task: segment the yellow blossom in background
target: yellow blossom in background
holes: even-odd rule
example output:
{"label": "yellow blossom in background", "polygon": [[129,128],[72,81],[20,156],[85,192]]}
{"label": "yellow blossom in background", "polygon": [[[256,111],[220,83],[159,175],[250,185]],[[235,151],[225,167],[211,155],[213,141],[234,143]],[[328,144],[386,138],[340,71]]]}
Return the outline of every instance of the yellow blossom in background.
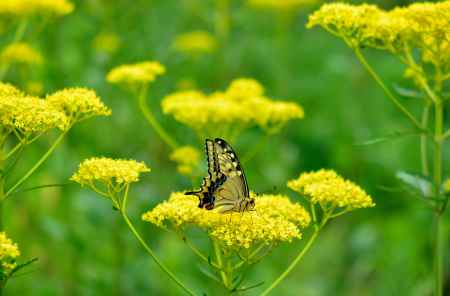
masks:
{"label": "yellow blossom in background", "polygon": [[8,277],[13,270],[16,266],[16,258],[21,255],[18,247],[16,243],[13,243],[13,241],[7,237],[5,232],[0,232],[0,253],[1,275],[1,279],[3,280]]}
{"label": "yellow blossom in background", "polygon": [[215,38],[209,32],[205,31],[195,31],[191,32],[185,33],[176,37],[173,45],[174,49],[181,52],[193,54],[200,53],[207,53],[211,52],[215,50],[217,46],[217,42]]}
{"label": "yellow blossom in background", "polygon": [[289,121],[295,119],[300,119],[304,117],[304,111],[297,103],[274,100],[263,95],[264,89],[256,80],[246,78],[233,81],[225,92],[218,91],[208,95],[196,90],[175,92],[163,98],[161,104],[163,112],[171,115],[178,121],[188,126],[198,133],[201,137],[210,136],[223,136],[227,138],[232,134],[223,134],[227,132],[239,132],[256,124],[268,132],[277,132]]}
{"label": "yellow blossom in background", "polygon": [[450,193],[450,178],[447,178],[445,182],[444,181],[444,186],[443,186],[445,194],[446,193]]}
{"label": "yellow blossom in background", "polygon": [[102,33],[97,34],[92,42],[92,46],[96,51],[111,54],[115,53],[120,47],[121,43],[121,39],[120,38],[117,34],[113,33],[102,32]]}
{"label": "yellow blossom in background", "polygon": [[350,181],[346,180],[332,170],[322,170],[324,169],[315,172],[305,173],[301,174],[299,178],[288,182],[288,187],[297,192],[303,195],[313,203],[318,203],[323,207],[329,207],[333,208],[337,207],[351,209],[371,207],[375,206],[370,196],[362,189],[357,185]]}
{"label": "yellow blossom in background", "polygon": [[157,76],[164,74],[166,70],[164,66],[158,62],[153,61],[140,62],[142,63],[130,64],[122,65],[112,69],[108,74],[106,78],[108,82],[113,84],[136,85],[146,84],[151,82],[155,80]]}
{"label": "yellow blossom in background", "polygon": [[247,5],[254,8],[258,9],[271,10],[286,12],[293,11],[306,7],[317,2],[316,0],[247,0]]}
{"label": "yellow blossom in background", "polygon": [[290,241],[301,238],[301,230],[309,225],[311,219],[308,213],[300,204],[292,203],[287,197],[280,195],[272,195],[252,196],[256,198],[256,210],[250,212],[230,214],[221,214],[215,210],[209,211],[204,209],[198,208],[198,202],[197,198],[185,195],[182,193],[176,192],[171,194],[169,200],[158,205],[153,209],[142,215],[143,220],[154,224],[160,227],[172,226],[178,229],[190,226],[198,227],[206,231],[209,236],[223,243],[224,246],[235,249],[243,248],[247,249],[259,243],[274,244]]}
{"label": "yellow blossom in background", "polygon": [[43,82],[35,81],[27,81],[25,88],[27,92],[28,93],[34,95],[42,95],[44,92],[44,85],[41,83]]}
{"label": "yellow blossom in background", "polygon": [[150,169],[142,162],[138,162],[134,160],[113,159],[109,158],[101,157],[99,158],[91,158],[84,161],[80,164],[78,170],[71,178],[71,180],[76,182],[83,186],[86,185],[91,185],[96,181],[114,186],[116,184],[122,185],[123,184],[128,184],[139,181],[139,178],[142,173],[150,172]]}
{"label": "yellow blossom in background", "polygon": [[195,148],[191,146],[184,146],[174,150],[170,155],[169,159],[177,163],[177,171],[184,175],[191,175],[194,169],[199,165],[200,159],[200,152]]}
{"label": "yellow blossom in background", "polygon": [[28,96],[13,96],[9,95],[5,96],[0,96],[0,125],[4,127],[8,130],[16,130],[22,137],[30,136],[35,133],[43,133],[50,129],[55,128],[64,129],[67,123],[67,118],[64,113],[50,104],[45,100],[36,97]]}
{"label": "yellow blossom in background", "polygon": [[69,1],[65,0],[0,0],[0,15],[22,16],[39,15],[55,15],[60,16],[68,14],[72,12],[75,6]]}
{"label": "yellow blossom in background", "polygon": [[111,115],[111,110],[106,106],[104,104],[94,91],[86,88],[70,88],[61,90],[47,96],[46,99],[49,103],[65,113],[69,119],[68,127],[75,122],[83,120],[95,116],[107,116]]}
{"label": "yellow blossom in background", "polygon": [[28,44],[23,42],[19,42],[17,43],[13,43],[8,45],[1,51],[0,55],[0,59],[1,63],[5,63],[7,64],[14,63],[26,65],[39,65],[43,63],[43,58],[41,54],[34,49]]}

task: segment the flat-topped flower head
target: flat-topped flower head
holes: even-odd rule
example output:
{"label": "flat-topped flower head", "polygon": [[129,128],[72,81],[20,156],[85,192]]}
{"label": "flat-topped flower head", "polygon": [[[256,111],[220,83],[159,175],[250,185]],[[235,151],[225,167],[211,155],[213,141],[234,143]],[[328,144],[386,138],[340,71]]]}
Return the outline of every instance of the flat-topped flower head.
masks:
{"label": "flat-topped flower head", "polygon": [[67,123],[67,118],[64,113],[45,100],[37,97],[29,96],[25,95],[19,90],[10,84],[0,83],[0,125],[10,132],[15,131],[15,135],[25,138],[32,136],[34,134],[41,134],[53,128],[64,129]]}
{"label": "flat-topped flower head", "polygon": [[2,0],[0,3],[0,15],[16,16],[17,17],[36,15],[47,15],[62,16],[70,13],[74,10],[74,5],[70,1],[64,0]]}
{"label": "flat-topped flower head", "polygon": [[238,249],[242,248],[247,249],[260,243],[271,244],[277,244],[283,242],[289,242],[293,240],[301,238],[301,230],[309,225],[311,219],[308,213],[301,205],[291,202],[287,197],[280,195],[268,195],[256,196],[252,195],[256,200],[256,211],[232,214],[222,214],[215,210],[210,211],[198,208],[198,200],[194,197],[187,196],[182,193],[172,193],[168,201],[163,202],[142,216],[143,220],[154,224],[160,227],[166,227],[171,226],[179,229],[191,226],[198,227],[206,231],[209,236],[223,243],[224,246],[233,249]]}
{"label": "flat-topped flower head", "polygon": [[171,154],[169,158],[173,161],[177,163],[177,169],[179,173],[185,175],[190,176],[195,168],[197,167],[200,161],[200,156],[201,154],[199,150],[191,146],[182,146],[182,147],[175,149]]}
{"label": "flat-topped flower head", "polygon": [[163,65],[156,61],[146,61],[138,63],[122,65],[112,69],[107,75],[106,79],[109,83],[116,84],[120,84],[132,87],[138,85],[144,85],[154,81],[157,77],[164,74],[166,70]]}
{"label": "flat-topped flower head", "polygon": [[91,185],[96,181],[107,184],[128,184],[138,182],[139,178],[142,173],[150,172],[150,169],[142,162],[138,162],[134,160],[114,159],[102,157],[98,158],[91,158],[84,161],[80,164],[78,170],[70,179],[82,185]]}
{"label": "flat-topped flower head", "polygon": [[213,35],[206,31],[194,31],[186,33],[177,36],[173,45],[174,49],[180,52],[191,54],[209,53],[215,50],[217,46],[217,42]]}
{"label": "flat-topped flower head", "polygon": [[178,121],[190,127],[203,138],[207,136],[221,136],[229,139],[231,135],[219,134],[225,130],[238,132],[255,125],[259,126],[268,132],[277,132],[290,120],[303,118],[304,114],[303,110],[298,104],[281,101],[273,100],[267,97],[263,96],[263,88],[256,80],[250,79],[239,79],[232,82],[225,92],[218,91],[208,94],[195,90],[177,92],[170,94],[163,99],[161,103],[163,112],[171,115]]}
{"label": "flat-topped flower head", "polygon": [[1,51],[0,56],[0,62],[8,64],[15,63],[23,65],[40,65],[43,63],[43,59],[42,55],[28,44],[24,42],[19,42],[17,43],[13,43],[8,45]]}
{"label": "flat-topped flower head", "polygon": [[10,274],[16,266],[16,258],[20,256],[20,252],[17,244],[13,242],[10,238],[8,238],[5,232],[0,232],[0,266],[1,264],[0,280],[4,280],[8,278]]}
{"label": "flat-topped flower head", "polygon": [[86,88],[70,88],[61,90],[47,96],[46,99],[49,103],[65,113],[69,119],[69,127],[74,123],[95,116],[107,116],[111,115],[111,111],[101,100],[94,91]]}
{"label": "flat-topped flower head", "polygon": [[288,182],[288,187],[304,196],[314,204],[319,203],[322,207],[335,208],[344,208],[350,210],[360,208],[374,207],[375,204],[372,199],[362,188],[350,181],[346,180],[332,170],[322,170],[324,169],[315,172],[305,173],[301,174],[299,178]]}

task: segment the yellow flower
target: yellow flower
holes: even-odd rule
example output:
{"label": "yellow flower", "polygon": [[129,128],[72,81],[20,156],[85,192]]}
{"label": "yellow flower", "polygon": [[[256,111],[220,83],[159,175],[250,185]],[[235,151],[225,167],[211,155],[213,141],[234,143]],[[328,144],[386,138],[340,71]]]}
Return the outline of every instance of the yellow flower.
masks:
{"label": "yellow flower", "polygon": [[74,123],[95,116],[107,116],[111,115],[111,110],[106,106],[103,103],[93,90],[85,88],[69,88],[67,89],[61,90],[47,96],[46,100],[51,104],[66,114],[69,119],[68,128]]}
{"label": "yellow flower", "polygon": [[294,11],[304,7],[308,6],[317,2],[316,0],[247,0],[247,4],[251,7],[258,9],[274,10],[281,11]]}
{"label": "yellow flower", "polygon": [[96,35],[92,43],[93,48],[96,50],[100,52],[104,52],[110,54],[112,54],[116,52],[119,48],[121,44],[121,42],[120,38],[117,34],[113,33],[98,33],[100,34]]}
{"label": "yellow flower", "polygon": [[22,42],[17,42],[19,43],[14,43],[10,44],[4,48],[0,54],[0,61],[7,64],[12,63],[16,63],[26,65],[39,65],[43,63],[43,58],[41,54],[34,49],[30,47],[30,45],[26,43]]}
{"label": "yellow flower", "polygon": [[64,129],[67,123],[67,116],[45,100],[36,97],[19,95],[2,95],[1,90],[8,91],[13,94],[18,91],[10,86],[5,87],[4,85],[0,87],[0,125],[4,126],[8,130],[16,130],[19,136],[28,137],[35,133],[42,133],[48,130],[56,127],[60,129]]}
{"label": "yellow flower", "polygon": [[240,131],[250,126],[257,125],[269,132],[274,132],[278,131],[290,120],[303,118],[304,114],[303,110],[298,104],[273,100],[263,96],[263,87],[255,80],[246,78],[234,80],[225,92],[217,92],[207,95],[199,91],[183,91],[174,93],[167,96],[161,102],[163,113],[171,115],[178,121],[192,128],[201,136],[228,136],[217,133],[222,130],[235,131]]}
{"label": "yellow flower", "polygon": [[25,16],[41,14],[42,15],[56,15],[60,16],[68,14],[72,12],[74,8],[73,4],[66,0],[2,0],[0,3],[0,15],[2,14],[16,16]]}
{"label": "yellow flower", "polygon": [[5,232],[0,232],[0,260],[2,272],[2,277],[4,276],[8,277],[8,275],[16,266],[15,259],[20,256],[20,252],[17,244],[12,242],[12,240],[7,237]]}
{"label": "yellow flower", "polygon": [[80,164],[78,170],[71,178],[71,180],[76,182],[83,186],[86,185],[91,185],[96,181],[110,185],[119,184],[119,185],[128,184],[139,181],[140,174],[150,172],[150,169],[142,162],[138,162],[134,160],[113,159],[102,157],[100,158],[91,158],[84,161]]}
{"label": "yellow flower", "polygon": [[194,31],[192,32],[185,33],[176,37],[173,45],[176,50],[181,52],[194,54],[199,53],[208,53],[213,51],[217,48],[217,43],[215,39],[209,32],[205,31]]}
{"label": "yellow flower", "polygon": [[332,170],[322,170],[324,169],[315,172],[305,173],[301,174],[299,178],[288,182],[288,187],[297,192],[303,195],[313,203],[318,203],[323,207],[337,208],[335,207],[345,208],[349,210],[359,208],[371,207],[375,206],[370,196],[362,189],[357,185],[350,181],[346,180]]}
{"label": "yellow flower", "polygon": [[309,225],[311,219],[308,213],[301,205],[291,202],[287,197],[280,195],[272,195],[252,196],[256,198],[256,210],[249,212],[230,214],[221,214],[215,210],[210,211],[198,208],[198,201],[195,197],[187,196],[182,193],[177,192],[171,194],[169,200],[158,205],[153,209],[142,215],[143,220],[154,224],[160,227],[164,227],[171,225],[176,228],[182,228],[190,226],[198,227],[206,231],[209,236],[221,242],[226,246],[230,248],[237,249],[242,248],[247,249],[260,243],[269,244],[275,244],[283,242],[289,242],[296,238],[301,238],[301,230]]}
{"label": "yellow flower", "polygon": [[142,84],[146,84],[151,82],[155,80],[157,76],[161,75],[165,73],[165,67],[157,61],[152,61],[140,62],[142,63],[130,64],[122,65],[112,69],[107,75],[107,81],[113,84],[123,84],[127,85]]}
{"label": "yellow flower", "polygon": [[6,83],[0,82],[0,97],[19,96],[23,96],[24,94],[18,89],[14,86],[8,83]]}
{"label": "yellow flower", "polygon": [[177,168],[178,172],[184,175],[191,175],[193,170],[197,167],[200,161],[200,152],[195,148],[191,146],[184,146],[174,150],[171,154],[169,158],[173,161],[177,163]]}

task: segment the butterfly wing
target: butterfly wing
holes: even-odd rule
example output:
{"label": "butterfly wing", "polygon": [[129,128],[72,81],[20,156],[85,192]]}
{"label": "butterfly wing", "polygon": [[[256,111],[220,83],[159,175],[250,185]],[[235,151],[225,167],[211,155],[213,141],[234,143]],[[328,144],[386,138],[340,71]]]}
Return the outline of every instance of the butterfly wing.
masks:
{"label": "butterfly wing", "polygon": [[243,170],[236,154],[230,145],[223,139],[216,138],[214,141],[214,149],[217,155],[218,164],[220,173],[224,175],[226,179],[223,183],[217,190],[214,195],[215,197],[215,207],[221,207],[220,212],[227,212],[239,209],[241,201],[249,197],[249,191],[247,181]]}

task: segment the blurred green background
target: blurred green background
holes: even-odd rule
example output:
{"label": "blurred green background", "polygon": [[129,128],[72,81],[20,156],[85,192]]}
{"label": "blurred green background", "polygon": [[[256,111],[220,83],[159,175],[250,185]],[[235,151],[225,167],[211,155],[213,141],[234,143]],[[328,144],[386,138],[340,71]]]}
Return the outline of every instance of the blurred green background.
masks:
{"label": "blurred green background", "polygon": [[[417,136],[400,137],[371,145],[360,145],[368,141],[407,129],[408,125],[342,42],[320,29],[306,30],[307,14],[319,6],[314,5],[293,13],[289,23],[274,11],[255,10],[238,1],[231,1],[231,29],[226,43],[213,53],[195,57],[186,56],[173,51],[172,42],[177,35],[194,30],[215,31],[216,14],[215,1],[198,0],[130,1],[77,0],[74,12],[47,25],[31,42],[46,58],[44,66],[31,70],[30,77],[43,82],[46,94],[65,87],[80,86],[93,88],[113,111],[112,117],[92,119],[77,125],[42,169],[28,181],[26,187],[44,184],[65,183],[83,159],[93,156],[123,157],[145,161],[153,170],[133,187],[129,208],[130,216],[163,261],[190,286],[209,295],[216,295],[215,284],[200,272],[197,260],[177,237],[140,220],[141,214],[168,197],[170,192],[190,188],[190,180],[176,173],[175,164],[168,159],[170,149],[161,141],[142,116],[130,94],[105,82],[105,74],[115,66],[147,60],[158,60],[167,67],[167,73],[151,85],[149,103],[163,125],[183,143],[203,147],[192,132],[161,112],[159,103],[162,97],[176,90],[179,82],[187,79],[206,92],[225,88],[233,78],[253,77],[264,85],[269,96],[299,102],[305,109],[305,119],[290,122],[282,132],[272,137],[255,158],[244,165],[251,190],[263,193],[283,192],[295,200],[298,196],[286,188],[286,181],[295,178],[303,171],[331,168],[359,184],[373,196],[377,204],[375,208],[355,211],[332,222],[325,230],[299,267],[274,291],[273,295],[432,295],[431,214],[423,203],[401,191],[394,174],[399,170],[420,171],[419,145]],[[14,196],[5,203],[5,228],[11,238],[19,244],[23,258],[39,257],[39,261],[11,280],[5,291],[7,295],[178,295],[182,292],[162,273],[136,242],[110,203],[72,183],[60,188],[50,188]],[[251,271],[252,282],[271,281],[283,271],[302,245],[301,240],[281,246]],[[389,84],[404,84],[402,77],[403,69],[397,61],[383,53],[367,51],[370,61]],[[93,39],[101,32],[115,33],[121,38],[120,47],[113,53],[102,53],[92,47]],[[29,149],[18,167],[23,171],[46,150],[53,137],[47,135]],[[244,155],[264,134],[256,128],[245,132],[235,145],[236,152]],[[385,8],[408,3],[388,0],[376,3]],[[13,72],[6,80],[24,86]],[[2,32],[2,46],[10,40],[10,32]]]}

